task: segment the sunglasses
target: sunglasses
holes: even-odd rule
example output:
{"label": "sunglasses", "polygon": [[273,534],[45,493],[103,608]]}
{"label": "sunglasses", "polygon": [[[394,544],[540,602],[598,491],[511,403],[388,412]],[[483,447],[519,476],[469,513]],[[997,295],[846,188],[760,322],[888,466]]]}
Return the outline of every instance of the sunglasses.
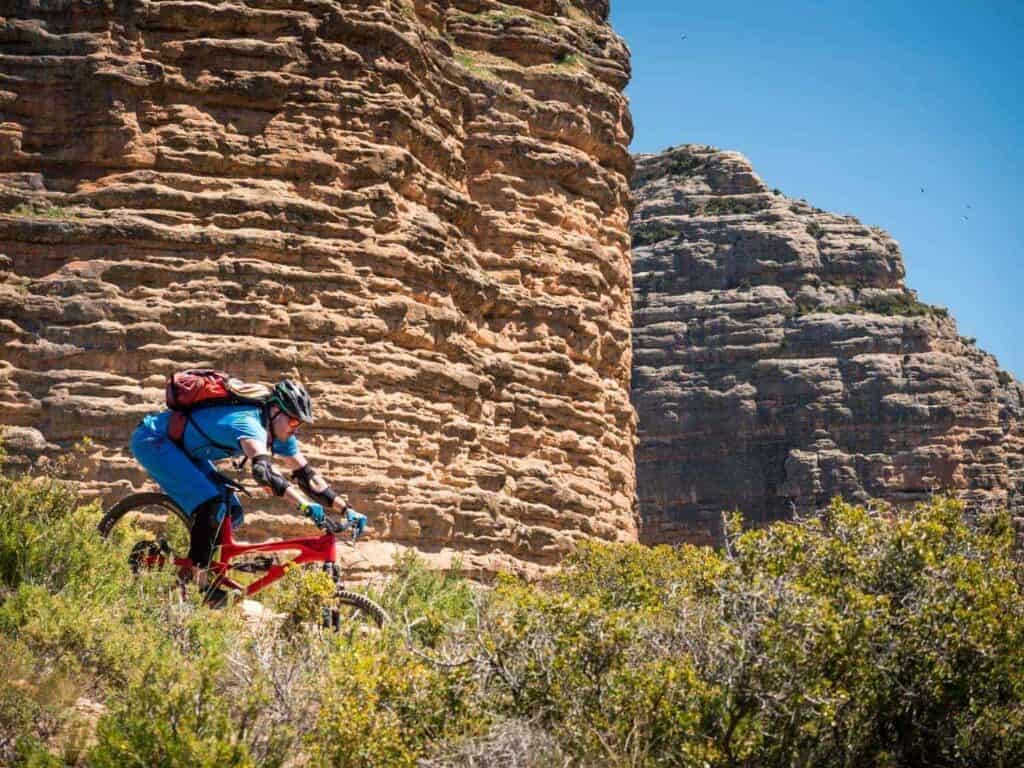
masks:
{"label": "sunglasses", "polygon": [[285,415],[287,420],[288,427],[293,430],[298,429],[302,422],[301,420],[293,417],[289,415],[282,411],[279,415]]}

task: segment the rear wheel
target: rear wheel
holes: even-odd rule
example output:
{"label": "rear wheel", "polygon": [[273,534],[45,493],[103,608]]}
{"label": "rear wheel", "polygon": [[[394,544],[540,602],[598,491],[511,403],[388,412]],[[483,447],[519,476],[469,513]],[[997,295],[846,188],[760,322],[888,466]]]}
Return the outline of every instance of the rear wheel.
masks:
{"label": "rear wheel", "polygon": [[128,495],[111,507],[98,524],[98,529],[102,537],[108,538],[115,528],[127,534],[133,520],[136,525],[131,534],[136,539],[129,554],[129,562],[134,572],[152,569],[173,569],[175,559],[186,559],[189,550],[190,520],[176,503],[166,494],[147,492]]}

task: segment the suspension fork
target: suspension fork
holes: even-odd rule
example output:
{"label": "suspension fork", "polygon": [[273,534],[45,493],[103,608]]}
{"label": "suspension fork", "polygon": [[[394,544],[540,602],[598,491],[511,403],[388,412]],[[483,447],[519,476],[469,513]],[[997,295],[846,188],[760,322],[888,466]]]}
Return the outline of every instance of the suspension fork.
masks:
{"label": "suspension fork", "polygon": [[342,577],[341,570],[336,563],[332,561],[333,562],[324,562],[322,565],[324,571],[329,575],[336,586],[342,586]]}

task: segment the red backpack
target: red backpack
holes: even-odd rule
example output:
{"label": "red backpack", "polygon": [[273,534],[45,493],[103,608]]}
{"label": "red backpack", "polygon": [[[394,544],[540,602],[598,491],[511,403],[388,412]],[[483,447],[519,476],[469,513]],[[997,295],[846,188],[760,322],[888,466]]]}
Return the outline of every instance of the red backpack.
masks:
{"label": "red backpack", "polygon": [[240,404],[251,405],[263,405],[271,393],[269,389],[261,385],[246,384],[224,372],[211,369],[193,369],[174,373],[169,376],[166,388],[166,405],[172,411],[167,428],[168,437],[174,442],[181,443],[192,411],[205,407]]}

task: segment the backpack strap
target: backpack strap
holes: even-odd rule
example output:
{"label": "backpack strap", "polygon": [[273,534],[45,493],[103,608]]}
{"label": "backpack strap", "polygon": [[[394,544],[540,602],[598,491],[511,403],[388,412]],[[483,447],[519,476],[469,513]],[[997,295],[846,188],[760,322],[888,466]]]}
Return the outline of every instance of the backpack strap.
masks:
{"label": "backpack strap", "polygon": [[266,446],[269,453],[274,454],[272,449],[274,440],[271,421],[269,413],[271,403],[268,401],[261,405],[260,412],[261,423],[267,434],[267,444]]}

